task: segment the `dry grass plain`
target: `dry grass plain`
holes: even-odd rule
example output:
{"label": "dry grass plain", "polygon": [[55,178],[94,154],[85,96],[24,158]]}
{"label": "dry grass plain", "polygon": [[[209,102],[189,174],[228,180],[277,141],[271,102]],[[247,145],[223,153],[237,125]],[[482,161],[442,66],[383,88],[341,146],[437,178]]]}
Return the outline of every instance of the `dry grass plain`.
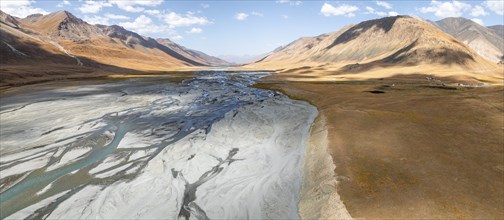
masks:
{"label": "dry grass plain", "polygon": [[[330,153],[336,166],[335,172],[339,181],[337,189],[352,218],[419,218],[500,219],[504,217],[504,88],[502,84],[480,87],[459,86],[458,83],[479,84],[477,80],[471,77],[462,77],[467,81],[451,78],[441,78],[442,81],[426,79],[427,75],[399,75],[373,79],[354,81],[318,79],[313,77],[306,81],[301,74],[292,74],[287,71],[264,79],[257,87],[278,90],[294,98],[308,101],[316,106],[326,119]],[[498,82],[503,80],[494,78],[488,81]],[[320,71],[318,75],[329,75]],[[313,71],[308,68],[299,71]]]}

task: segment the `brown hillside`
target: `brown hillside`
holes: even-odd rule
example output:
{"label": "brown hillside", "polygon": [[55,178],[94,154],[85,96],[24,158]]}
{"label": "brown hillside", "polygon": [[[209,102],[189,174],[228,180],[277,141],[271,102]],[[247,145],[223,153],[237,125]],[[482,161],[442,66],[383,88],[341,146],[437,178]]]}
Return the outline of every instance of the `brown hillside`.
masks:
{"label": "brown hillside", "polygon": [[[334,73],[345,74],[364,73],[381,68],[385,68],[395,74],[417,73],[425,68],[416,68],[422,66],[428,66],[435,70],[448,70],[452,71],[460,70],[477,72],[490,71],[492,75],[496,75],[497,66],[482,58],[469,47],[430,24],[408,16],[396,16],[362,22],[356,25],[344,27],[339,31],[309,38],[302,38],[272,53],[263,59],[246,67],[252,68],[293,69],[304,66],[312,71],[321,70],[330,70]],[[391,68],[402,68],[396,71]]]}

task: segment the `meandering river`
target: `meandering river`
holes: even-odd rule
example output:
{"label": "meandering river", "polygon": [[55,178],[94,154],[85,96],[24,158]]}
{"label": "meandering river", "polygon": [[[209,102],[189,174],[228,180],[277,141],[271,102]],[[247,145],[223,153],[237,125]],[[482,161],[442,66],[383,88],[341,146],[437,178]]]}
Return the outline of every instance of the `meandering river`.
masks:
{"label": "meandering river", "polygon": [[298,204],[303,172],[302,167],[309,130],[317,112],[314,107],[304,102],[292,100],[280,93],[250,87],[267,72],[231,72],[209,71],[196,73],[195,77],[176,84],[160,79],[134,79],[110,81],[91,81],[80,83],[52,83],[37,89],[2,94],[0,109],[0,218],[107,218],[195,218],[199,219],[226,218],[298,218]]}

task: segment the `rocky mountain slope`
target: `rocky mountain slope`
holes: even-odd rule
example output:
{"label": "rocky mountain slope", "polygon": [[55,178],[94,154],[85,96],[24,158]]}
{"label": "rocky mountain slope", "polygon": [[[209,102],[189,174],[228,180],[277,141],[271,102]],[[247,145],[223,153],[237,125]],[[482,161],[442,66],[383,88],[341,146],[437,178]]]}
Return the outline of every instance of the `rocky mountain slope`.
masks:
{"label": "rocky mountain slope", "polygon": [[493,30],[498,34],[497,35],[503,38],[504,38],[504,25],[495,25],[491,26],[486,27]]}
{"label": "rocky mountain slope", "polygon": [[[5,66],[1,71],[7,75],[14,75],[25,74],[36,71],[40,71],[40,64],[44,63],[45,67],[63,65],[68,65],[72,68],[81,67],[87,72],[97,70],[102,71],[107,67],[115,67],[122,71],[127,70],[152,71],[161,71],[200,66],[218,66],[227,65],[227,62],[198,51],[188,49],[174,43],[166,44],[165,40],[160,42],[151,38],[145,37],[116,25],[109,26],[89,24],[66,11],[59,11],[46,15],[36,14],[23,18],[17,18],[0,11],[0,23],[2,40],[0,44],[2,58],[0,62]],[[29,70],[31,63],[37,63],[39,68],[34,70]]]}
{"label": "rocky mountain slope", "polygon": [[437,21],[429,21],[435,26],[459,40],[467,45],[481,56],[493,62],[497,63],[503,59],[504,51],[504,37],[502,33],[502,25],[499,32],[499,26],[494,26],[495,30],[491,28],[485,27],[471,20],[460,17],[455,18],[447,18]]}
{"label": "rocky mountain slope", "polygon": [[307,69],[304,74],[314,70],[331,69],[332,74],[349,74],[367,72],[379,68],[404,68],[394,72],[394,74],[402,74],[406,72],[417,73],[425,66],[437,71],[444,69],[452,70],[477,71],[496,70],[496,65],[482,58],[469,47],[428,23],[408,16],[395,16],[361,22],[356,25],[349,25],[338,31],[317,36],[301,38],[281,48],[277,49],[262,59],[248,66],[255,67],[283,69]]}

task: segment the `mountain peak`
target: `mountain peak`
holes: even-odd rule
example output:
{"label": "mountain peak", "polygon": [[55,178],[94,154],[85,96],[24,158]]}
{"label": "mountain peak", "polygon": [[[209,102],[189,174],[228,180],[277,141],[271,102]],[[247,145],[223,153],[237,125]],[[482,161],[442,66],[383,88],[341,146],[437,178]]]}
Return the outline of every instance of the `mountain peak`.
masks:
{"label": "mountain peak", "polygon": [[375,66],[385,66],[389,65],[408,66],[424,64],[469,66],[478,61],[475,53],[462,43],[426,22],[409,16],[394,16],[366,21],[340,29],[339,31],[316,37],[299,39],[276,51],[260,61],[258,65],[285,64],[311,63],[345,65],[359,63],[359,68],[343,68],[342,71],[358,71]]}
{"label": "mountain peak", "polygon": [[84,21],[78,18],[71,13],[65,10],[61,10],[63,11],[58,11],[47,15],[47,17],[52,17],[52,18],[57,20],[61,20],[61,22],[81,23],[84,23]]}
{"label": "mountain peak", "polygon": [[502,59],[504,52],[504,38],[498,31],[481,25],[469,19],[458,17],[450,17],[438,21],[430,22],[440,29],[465,43],[483,57],[490,61],[497,63]]}
{"label": "mountain peak", "polygon": [[19,23],[17,19],[17,18],[6,13],[1,10],[0,11],[0,22],[2,22],[12,27],[18,28],[19,27]]}

